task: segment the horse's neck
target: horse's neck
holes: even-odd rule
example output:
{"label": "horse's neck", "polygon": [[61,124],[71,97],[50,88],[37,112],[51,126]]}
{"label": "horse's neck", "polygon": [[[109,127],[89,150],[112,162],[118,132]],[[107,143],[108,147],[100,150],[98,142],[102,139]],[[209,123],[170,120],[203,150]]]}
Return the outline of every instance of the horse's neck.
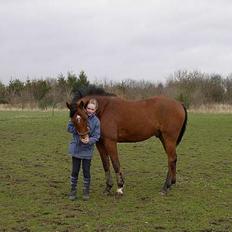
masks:
{"label": "horse's neck", "polygon": [[100,119],[101,117],[101,116],[103,113],[106,107],[109,103],[111,101],[110,97],[106,97],[100,96],[101,97],[96,97],[98,102],[98,106],[97,115]]}
{"label": "horse's neck", "polygon": [[98,102],[98,107],[97,114],[98,118],[101,118],[101,116],[103,113],[106,106],[109,102],[109,100],[107,98],[103,97],[96,97]]}

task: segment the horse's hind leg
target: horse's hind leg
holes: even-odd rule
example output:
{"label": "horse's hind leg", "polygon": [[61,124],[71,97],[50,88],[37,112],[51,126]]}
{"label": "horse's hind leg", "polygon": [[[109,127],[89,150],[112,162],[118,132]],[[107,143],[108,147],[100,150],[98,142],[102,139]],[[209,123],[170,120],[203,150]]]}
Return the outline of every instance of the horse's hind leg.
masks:
{"label": "horse's hind leg", "polygon": [[99,151],[103,166],[105,173],[106,186],[103,192],[105,193],[103,194],[110,194],[111,189],[113,185],[113,183],[111,174],[110,169],[110,164],[109,157],[106,152],[106,151],[102,142],[98,142],[96,145],[98,150]]}
{"label": "horse's hind leg", "polygon": [[117,147],[117,143],[114,141],[109,140],[105,140],[104,142],[105,148],[110,157],[112,163],[116,176],[117,183],[118,187],[117,192],[118,195],[123,195],[124,179],[123,175],[120,169],[120,164],[118,156]]}
{"label": "horse's hind leg", "polygon": [[177,160],[176,147],[176,142],[170,139],[168,139],[162,138],[161,140],[163,144],[168,157],[168,171],[167,176],[165,182],[161,191],[164,194],[166,194],[169,189],[170,189],[171,185],[176,183],[176,164]]}

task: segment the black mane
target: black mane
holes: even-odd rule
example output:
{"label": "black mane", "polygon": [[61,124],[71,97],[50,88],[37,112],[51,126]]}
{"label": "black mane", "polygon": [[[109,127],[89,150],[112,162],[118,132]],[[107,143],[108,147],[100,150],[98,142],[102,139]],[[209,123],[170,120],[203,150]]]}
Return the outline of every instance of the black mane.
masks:
{"label": "black mane", "polygon": [[72,100],[72,104],[77,102],[80,99],[86,96],[96,95],[99,96],[116,96],[115,94],[107,92],[101,87],[99,87],[95,85],[88,85],[90,86],[86,86],[81,88],[76,91]]}
{"label": "black mane", "polygon": [[95,85],[88,85],[90,86],[85,86],[78,89],[74,94],[74,96],[71,102],[70,117],[73,117],[77,109],[76,106],[77,101],[82,98],[86,96],[94,96],[92,95],[99,96],[116,96],[115,94],[107,92],[101,87],[99,87]]}

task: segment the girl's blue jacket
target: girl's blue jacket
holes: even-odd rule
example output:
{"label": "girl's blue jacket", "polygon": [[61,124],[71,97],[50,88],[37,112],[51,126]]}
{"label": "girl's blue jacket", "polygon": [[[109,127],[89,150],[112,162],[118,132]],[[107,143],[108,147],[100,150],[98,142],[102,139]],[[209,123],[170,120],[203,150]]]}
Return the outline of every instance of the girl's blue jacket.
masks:
{"label": "girl's blue jacket", "polygon": [[100,122],[96,115],[92,115],[88,117],[88,125],[90,129],[89,136],[89,143],[87,144],[82,143],[78,134],[75,128],[73,123],[70,121],[68,122],[67,129],[68,132],[73,134],[73,137],[69,145],[69,155],[70,155],[77,158],[86,159],[91,159],[93,155],[94,145],[99,139],[100,137]]}

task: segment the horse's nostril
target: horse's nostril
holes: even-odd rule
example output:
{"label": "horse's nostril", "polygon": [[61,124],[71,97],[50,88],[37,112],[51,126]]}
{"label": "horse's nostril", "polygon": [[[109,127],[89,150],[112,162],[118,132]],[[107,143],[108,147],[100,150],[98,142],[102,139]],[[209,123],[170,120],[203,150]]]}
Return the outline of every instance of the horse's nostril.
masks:
{"label": "horse's nostril", "polygon": [[84,139],[89,138],[88,134],[84,135],[82,135],[81,138]]}

